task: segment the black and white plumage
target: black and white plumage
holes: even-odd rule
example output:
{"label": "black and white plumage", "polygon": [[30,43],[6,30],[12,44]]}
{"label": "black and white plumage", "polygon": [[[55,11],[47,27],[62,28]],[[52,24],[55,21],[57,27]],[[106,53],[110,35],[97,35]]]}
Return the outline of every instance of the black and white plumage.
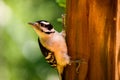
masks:
{"label": "black and white plumage", "polygon": [[51,52],[51,51],[47,49],[43,46],[42,45],[38,37],[39,48],[40,47],[42,53],[45,57],[46,60],[51,66],[56,67],[57,65],[56,58],[55,60],[54,52]]}
{"label": "black and white plumage", "polygon": [[[61,75],[63,72],[65,66],[69,64],[70,64],[70,58],[67,53],[68,53],[67,51],[67,47],[65,39],[65,32],[64,30],[60,33],[55,30],[54,29],[52,25],[47,21],[43,20],[39,20],[41,21],[37,21],[33,23],[28,23],[33,26],[33,28],[39,37],[38,41],[39,43],[40,48],[42,52],[45,57],[45,58],[49,64],[52,64],[50,65],[56,67],[59,73],[59,75]],[[60,76],[60,80],[62,79],[61,76]]]}

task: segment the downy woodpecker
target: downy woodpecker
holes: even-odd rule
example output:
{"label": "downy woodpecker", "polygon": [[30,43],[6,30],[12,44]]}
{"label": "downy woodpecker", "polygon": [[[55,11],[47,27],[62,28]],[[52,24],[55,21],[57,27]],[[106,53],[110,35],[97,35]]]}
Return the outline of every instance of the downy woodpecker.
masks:
{"label": "downy woodpecker", "polygon": [[52,23],[48,23],[50,22],[43,20],[39,20],[41,21],[37,21],[32,23],[30,22],[29,24],[33,26],[33,28],[37,34],[38,36],[38,40],[39,46],[42,52],[45,57],[46,61],[52,66],[57,68],[59,74],[60,80],[62,80],[62,77],[61,76],[63,72],[65,66],[69,64],[70,64],[70,58],[67,53],[68,53],[67,51],[67,47],[65,39],[65,32],[64,30],[60,33],[55,30],[51,24]]}

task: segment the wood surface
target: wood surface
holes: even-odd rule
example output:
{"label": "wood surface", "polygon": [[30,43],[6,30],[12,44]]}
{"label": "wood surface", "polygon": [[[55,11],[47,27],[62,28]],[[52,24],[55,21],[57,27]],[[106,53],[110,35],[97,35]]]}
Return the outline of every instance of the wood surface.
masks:
{"label": "wood surface", "polygon": [[78,68],[78,63],[72,63],[72,64],[67,66],[65,69],[63,80],[119,80],[120,68],[119,70],[120,65],[119,61],[120,61],[120,18],[120,5],[120,1],[118,0],[67,0],[66,17],[66,23],[67,29],[66,27],[67,33],[67,38],[68,52],[71,57],[71,60],[75,61],[77,60],[81,60],[81,63],[77,73],[76,68]]}

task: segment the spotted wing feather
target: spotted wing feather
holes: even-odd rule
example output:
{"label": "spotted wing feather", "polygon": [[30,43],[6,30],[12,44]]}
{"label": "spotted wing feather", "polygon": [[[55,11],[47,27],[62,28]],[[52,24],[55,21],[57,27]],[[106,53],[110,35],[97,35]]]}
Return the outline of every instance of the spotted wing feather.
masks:
{"label": "spotted wing feather", "polygon": [[46,60],[51,66],[56,67],[57,64],[56,61],[54,54],[54,52],[52,52],[44,47],[41,43],[38,37],[38,41],[40,49],[42,53],[45,57]]}

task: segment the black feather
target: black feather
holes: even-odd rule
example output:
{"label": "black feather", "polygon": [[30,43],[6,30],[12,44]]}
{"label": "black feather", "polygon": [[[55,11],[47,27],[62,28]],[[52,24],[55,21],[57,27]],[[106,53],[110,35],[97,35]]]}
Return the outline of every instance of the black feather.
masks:
{"label": "black feather", "polygon": [[[39,23],[42,27],[48,28],[46,29],[50,30],[53,29],[53,26],[51,25],[52,24],[47,21],[43,20],[40,20],[35,22]],[[45,24],[41,22],[46,22],[50,24]]]}
{"label": "black feather", "polygon": [[55,60],[54,52],[51,51],[45,48],[41,43],[38,37],[38,41],[40,49],[42,53],[45,57],[45,58],[50,65],[54,67],[58,66],[57,65],[56,58]]}

